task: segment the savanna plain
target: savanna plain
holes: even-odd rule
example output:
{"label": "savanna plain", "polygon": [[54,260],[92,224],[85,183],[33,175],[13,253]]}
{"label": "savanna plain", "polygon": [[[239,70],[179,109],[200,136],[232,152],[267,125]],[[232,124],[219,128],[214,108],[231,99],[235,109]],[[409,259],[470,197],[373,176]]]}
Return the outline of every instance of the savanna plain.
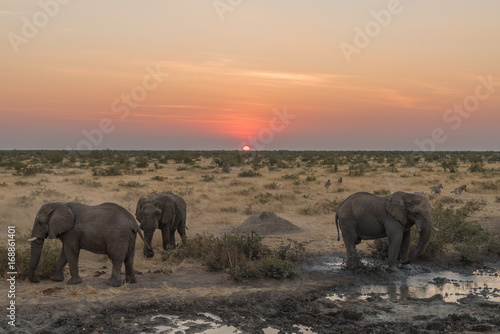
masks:
{"label": "savanna plain", "polygon": [[[400,294],[399,298],[386,298],[378,294],[361,297],[358,287],[405,281],[416,275],[435,272],[488,272],[498,278],[500,247],[500,152],[314,152],[271,151],[251,152],[223,151],[0,151],[0,270],[4,278],[0,288],[2,299],[2,331],[16,333],[304,333],[373,333],[500,332],[500,303],[488,297],[500,295],[498,289],[479,290],[452,303],[441,294],[420,298]],[[143,241],[137,237],[134,267],[138,282],[114,288],[105,284],[111,273],[111,262],[104,256],[81,250],[79,268],[83,283],[68,286],[69,273],[66,265],[64,283],[49,280],[61,248],[60,240],[47,240],[37,274],[42,281],[33,284],[26,278],[30,252],[29,237],[37,211],[44,203],[73,201],[91,205],[114,201],[135,215],[137,202],[144,195],[172,192],[184,198],[187,204],[187,238],[182,242],[176,234],[177,248],[163,250],[160,231],[156,231],[152,245],[155,251],[154,258],[143,257]],[[356,247],[364,262],[358,268],[346,268],[342,261],[346,251],[334,223],[336,208],[350,195],[360,190],[384,196],[400,191],[426,194],[433,209],[433,225],[438,228],[422,255],[407,268],[392,272],[386,270],[386,240],[363,241]],[[278,230],[267,236],[256,228],[255,233],[238,233],[237,229],[248,217],[271,211],[300,228],[299,232]],[[8,324],[7,297],[12,286],[8,283],[8,226],[14,226],[16,243],[15,326]],[[441,195],[430,195],[430,186],[443,185]],[[462,184],[468,187],[459,197],[452,192]],[[414,232],[413,246],[418,242],[418,233]],[[332,186],[324,187],[328,179]]]}

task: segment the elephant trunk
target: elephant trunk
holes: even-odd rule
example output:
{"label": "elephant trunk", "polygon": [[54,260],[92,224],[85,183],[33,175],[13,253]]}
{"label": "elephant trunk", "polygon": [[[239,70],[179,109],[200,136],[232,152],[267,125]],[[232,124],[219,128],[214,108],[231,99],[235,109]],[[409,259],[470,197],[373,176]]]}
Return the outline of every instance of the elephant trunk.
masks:
{"label": "elephant trunk", "polygon": [[[145,241],[143,251],[144,256],[148,258],[150,258],[154,256],[154,252],[152,248],[152,242],[153,238],[154,230],[152,231],[144,231],[144,237]],[[150,247],[147,246],[150,245]]]}
{"label": "elephant trunk", "polygon": [[418,257],[423,251],[427,245],[431,238],[432,224],[430,221],[429,224],[424,224],[421,229],[419,235],[419,241],[410,259],[412,260]]}
{"label": "elephant trunk", "polygon": [[31,240],[31,248],[30,263],[29,267],[28,276],[29,280],[34,283],[38,283],[39,281],[35,276],[35,271],[38,265],[41,256],[44,240],[45,239],[36,238],[34,241],[32,237]]}

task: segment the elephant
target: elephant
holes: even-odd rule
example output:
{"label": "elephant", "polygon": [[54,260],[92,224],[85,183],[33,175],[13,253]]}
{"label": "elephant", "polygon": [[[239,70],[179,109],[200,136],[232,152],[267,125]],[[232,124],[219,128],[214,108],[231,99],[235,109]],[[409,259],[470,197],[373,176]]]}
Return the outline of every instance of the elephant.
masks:
{"label": "elephant", "polygon": [[[338,235],[338,241],[340,240],[339,225],[347,254],[347,265],[350,266],[360,262],[356,250],[355,245],[359,244],[363,239],[369,240],[387,237],[389,242],[388,261],[389,269],[394,270],[398,255],[402,265],[407,264],[418,256],[424,250],[430,239],[432,230],[438,230],[432,226],[432,209],[426,197],[421,194],[415,194],[398,191],[389,196],[381,197],[365,192],[359,192],[352,195],[342,202],[336,212],[335,219]],[[411,257],[408,258],[411,238],[411,228],[414,224],[419,232],[419,241]]]}
{"label": "elephant", "polygon": [[145,244],[143,252],[145,256],[149,258],[154,256],[154,252],[151,248],[147,248],[146,245],[151,245],[154,233],[156,229],[160,229],[162,233],[163,249],[166,250],[168,246],[176,248],[175,237],[175,231],[177,230],[183,241],[186,235],[186,201],[181,197],[170,192],[165,194],[153,194],[148,197],[141,197],[137,203],[136,214],[136,218],[140,224],[140,228],[144,231],[145,239]]}
{"label": "elephant", "polygon": [[51,239],[59,238],[62,243],[62,250],[55,266],[55,272],[51,279],[57,281],[63,281],[63,267],[68,263],[71,277],[67,284],[80,284],[83,280],[79,275],[78,264],[79,254],[81,249],[95,253],[108,255],[113,265],[111,277],[106,284],[114,287],[121,286],[121,265],[125,262],[125,282],[136,283],[133,267],[137,232],[144,239],[137,223],[132,214],[122,207],[114,203],[105,203],[94,206],[90,206],[74,202],[63,203],[59,202],[51,202],[41,206],[36,216],[30,239],[31,245],[31,255],[28,275],[29,281],[36,283],[40,281],[34,275],[41,255],[44,241],[47,237]]}

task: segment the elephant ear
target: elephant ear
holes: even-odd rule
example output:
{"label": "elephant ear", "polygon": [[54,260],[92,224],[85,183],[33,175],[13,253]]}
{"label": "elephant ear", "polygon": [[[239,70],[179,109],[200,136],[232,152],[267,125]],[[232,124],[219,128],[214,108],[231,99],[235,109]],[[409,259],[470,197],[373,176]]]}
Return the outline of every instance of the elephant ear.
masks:
{"label": "elephant ear", "polygon": [[145,199],[144,197],[141,197],[138,202],[137,204],[136,211],[135,215],[138,222],[141,223],[142,223],[143,216],[142,214],[143,206]]}
{"label": "elephant ear", "polygon": [[403,225],[407,225],[407,216],[408,214],[405,201],[403,196],[404,194],[400,192],[396,192],[389,198],[386,204],[386,211]]}
{"label": "elephant ear", "polygon": [[163,203],[162,210],[162,224],[172,226],[175,221],[176,211],[176,204],[171,199],[167,197],[164,201]]}
{"label": "elephant ear", "polygon": [[74,216],[72,212],[66,205],[62,204],[58,204],[54,205],[54,209],[55,208],[51,215],[49,222],[49,239],[55,239],[58,235],[63,233],[69,230],[74,227],[75,222],[74,220]]}
{"label": "elephant ear", "polygon": [[39,210],[35,219],[35,223],[39,222],[37,221],[47,223],[49,220],[50,215],[55,209],[54,203],[46,203],[48,204],[44,204]]}

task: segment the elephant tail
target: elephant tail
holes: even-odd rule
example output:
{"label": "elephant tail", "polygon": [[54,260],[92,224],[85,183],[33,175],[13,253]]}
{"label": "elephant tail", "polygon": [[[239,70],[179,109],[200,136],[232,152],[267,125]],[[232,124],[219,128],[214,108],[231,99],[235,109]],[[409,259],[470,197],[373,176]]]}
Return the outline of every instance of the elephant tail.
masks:
{"label": "elephant tail", "polygon": [[137,231],[139,235],[143,241],[149,251],[153,252],[153,250],[151,246],[145,239],[142,232],[140,228],[138,228]]}
{"label": "elephant tail", "polygon": [[337,241],[340,241],[339,225],[339,221],[337,212],[336,211],[335,217],[336,229],[337,227],[338,236]]}

